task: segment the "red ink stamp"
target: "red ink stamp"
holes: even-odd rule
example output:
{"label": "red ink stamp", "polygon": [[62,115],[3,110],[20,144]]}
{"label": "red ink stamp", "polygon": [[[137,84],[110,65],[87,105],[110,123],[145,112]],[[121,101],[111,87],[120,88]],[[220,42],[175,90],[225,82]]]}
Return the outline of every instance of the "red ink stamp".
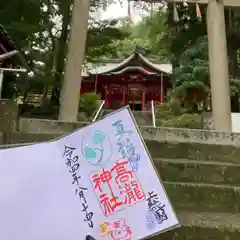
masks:
{"label": "red ink stamp", "polygon": [[127,158],[122,158],[116,161],[114,166],[110,169],[106,169],[102,168],[97,171],[90,173],[89,177],[92,183],[94,191],[100,204],[102,210],[105,216],[109,216],[113,214],[118,211],[122,210],[139,202],[144,200],[145,196],[143,191],[134,172],[132,172],[131,167],[128,162]]}

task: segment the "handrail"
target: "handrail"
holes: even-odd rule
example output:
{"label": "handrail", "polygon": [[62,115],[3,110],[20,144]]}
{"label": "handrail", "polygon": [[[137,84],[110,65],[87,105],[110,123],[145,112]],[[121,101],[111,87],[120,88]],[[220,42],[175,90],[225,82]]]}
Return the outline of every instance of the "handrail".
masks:
{"label": "handrail", "polygon": [[156,126],[156,122],[155,113],[154,106],[154,102],[155,101],[151,100],[151,104],[152,116],[153,127],[155,128]]}
{"label": "handrail", "polygon": [[95,122],[104,105],[105,104],[105,100],[103,100],[100,106],[93,119],[92,122]]}

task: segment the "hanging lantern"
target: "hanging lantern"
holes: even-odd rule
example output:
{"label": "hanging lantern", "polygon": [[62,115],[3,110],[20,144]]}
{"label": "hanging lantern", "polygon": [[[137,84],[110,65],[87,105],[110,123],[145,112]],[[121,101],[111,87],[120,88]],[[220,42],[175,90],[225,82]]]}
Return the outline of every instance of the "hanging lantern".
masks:
{"label": "hanging lantern", "polygon": [[179,22],[180,21],[179,16],[176,5],[174,2],[173,7],[173,17],[175,22]]}
{"label": "hanging lantern", "polygon": [[199,20],[202,20],[202,16],[200,8],[198,3],[196,3],[196,15]]}

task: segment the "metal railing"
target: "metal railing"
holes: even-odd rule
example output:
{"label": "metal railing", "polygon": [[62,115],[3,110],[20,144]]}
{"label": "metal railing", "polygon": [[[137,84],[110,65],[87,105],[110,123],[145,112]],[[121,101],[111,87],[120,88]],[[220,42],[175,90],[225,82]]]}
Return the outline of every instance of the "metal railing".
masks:
{"label": "metal railing", "polygon": [[153,125],[154,129],[156,127],[156,123],[155,112],[154,106],[154,102],[152,99],[151,104],[152,118]]}
{"label": "metal railing", "polygon": [[105,103],[105,100],[103,100],[96,113],[92,121],[93,122],[95,122],[101,111]]}

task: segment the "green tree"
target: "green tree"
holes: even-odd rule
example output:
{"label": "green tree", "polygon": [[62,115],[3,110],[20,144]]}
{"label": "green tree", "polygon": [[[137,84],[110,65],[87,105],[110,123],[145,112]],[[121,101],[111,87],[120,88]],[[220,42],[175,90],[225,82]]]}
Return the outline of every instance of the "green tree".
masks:
{"label": "green tree", "polygon": [[180,56],[184,51],[190,47],[195,45],[197,40],[201,37],[205,36],[207,32],[205,18],[206,20],[205,10],[201,8],[202,15],[202,19],[199,19],[196,14],[195,4],[190,5],[186,5],[182,3],[175,4],[179,17],[179,21],[177,22],[174,21],[174,6],[172,3],[168,3],[167,12],[168,10],[168,19],[167,23],[168,27],[168,38],[170,42],[171,59],[173,66],[173,71],[179,64],[178,60]]}
{"label": "green tree", "polygon": [[129,36],[128,36],[122,40],[117,40],[110,46],[114,46],[117,50],[115,55],[112,57],[125,57],[131,54],[134,49],[137,45],[142,47],[147,50],[148,56],[156,58],[161,61],[167,61],[169,57],[169,42],[167,38],[167,30],[168,30],[166,25],[167,17],[166,11],[159,9],[158,11],[150,16],[143,18],[140,22],[135,25],[130,25],[132,26],[127,25],[127,19],[122,19],[120,28],[129,33]]}
{"label": "green tree", "polygon": [[191,46],[183,52],[180,56],[178,61],[179,65],[175,68],[173,77],[174,89],[173,91],[175,92],[177,96],[188,101],[192,101],[196,103],[203,101],[206,97],[209,90],[209,78],[208,55],[208,47],[206,37],[200,37],[196,42],[196,44]]}
{"label": "green tree", "polygon": [[[210,92],[210,84],[209,80],[210,78],[209,74],[208,51],[208,46],[207,37],[205,36],[199,38],[196,42],[196,44],[191,46],[182,53],[179,58],[179,66],[176,67],[174,71],[173,80],[174,87],[173,91],[175,96],[179,97],[184,101],[190,103],[196,104],[205,101]],[[240,79],[239,75],[230,74],[230,88],[231,96],[235,96],[239,95],[240,91]]]}
{"label": "green tree", "polygon": [[[168,12],[169,16],[168,19],[169,39],[171,43],[171,50],[173,69],[173,73],[172,82],[174,86],[174,92],[179,98],[179,96],[187,102],[194,103],[203,101],[208,94],[210,88],[208,62],[208,54],[207,33],[205,9],[204,6],[201,6],[202,19],[197,18],[195,8],[192,4],[187,6],[181,3],[176,4],[180,20],[181,21],[175,22],[173,20],[173,6],[170,2],[168,5]],[[239,95],[239,84],[240,74],[238,62],[240,50],[239,37],[240,23],[239,12],[227,9],[225,11],[229,62],[231,95],[235,96]]]}
{"label": "green tree", "polygon": [[[32,65],[31,56],[32,43],[36,41],[37,36],[35,35],[39,32],[41,15],[40,13],[40,9],[42,6],[42,2],[38,1],[15,0],[11,1],[0,1],[0,22],[1,24],[14,41],[14,45],[25,54],[27,62],[30,66]],[[3,93],[3,97],[8,98],[13,98],[18,96],[22,92],[21,90],[22,86],[21,77],[15,74],[9,73],[4,73]],[[31,9],[31,11],[28,10]]]}
{"label": "green tree", "polygon": [[94,24],[89,26],[89,29],[87,37],[86,52],[86,57],[89,61],[94,62],[95,62],[104,57],[104,58],[108,58],[114,55],[116,55],[117,50],[116,46],[113,45],[114,41],[115,41],[123,39],[128,35],[128,33],[123,31],[122,30],[117,28],[116,25],[118,21],[117,20],[114,20],[110,21],[95,21]]}
{"label": "green tree", "polygon": [[94,93],[86,93],[81,96],[80,95],[79,111],[85,113],[88,118],[92,117],[97,108],[99,104],[100,99],[98,95],[97,94],[93,92]]}
{"label": "green tree", "polygon": [[[61,84],[65,64],[70,25],[72,6],[72,0],[67,1],[57,0],[41,0],[37,1],[17,0],[12,1],[1,1],[0,6],[0,21],[3,25],[18,47],[25,55],[32,70],[31,74],[28,81],[29,85],[28,89],[36,89],[42,92],[44,96],[43,100],[47,97],[48,93],[52,92],[52,104],[59,104],[59,91]],[[121,38],[122,34],[120,30],[116,28],[115,23],[106,21],[102,22],[97,22],[92,13],[89,22],[88,40],[86,46],[86,54],[88,59],[98,59],[101,55],[105,55],[109,52],[111,53],[117,49],[108,47],[113,40]],[[100,1],[96,0],[91,2],[91,13],[101,6]]]}

